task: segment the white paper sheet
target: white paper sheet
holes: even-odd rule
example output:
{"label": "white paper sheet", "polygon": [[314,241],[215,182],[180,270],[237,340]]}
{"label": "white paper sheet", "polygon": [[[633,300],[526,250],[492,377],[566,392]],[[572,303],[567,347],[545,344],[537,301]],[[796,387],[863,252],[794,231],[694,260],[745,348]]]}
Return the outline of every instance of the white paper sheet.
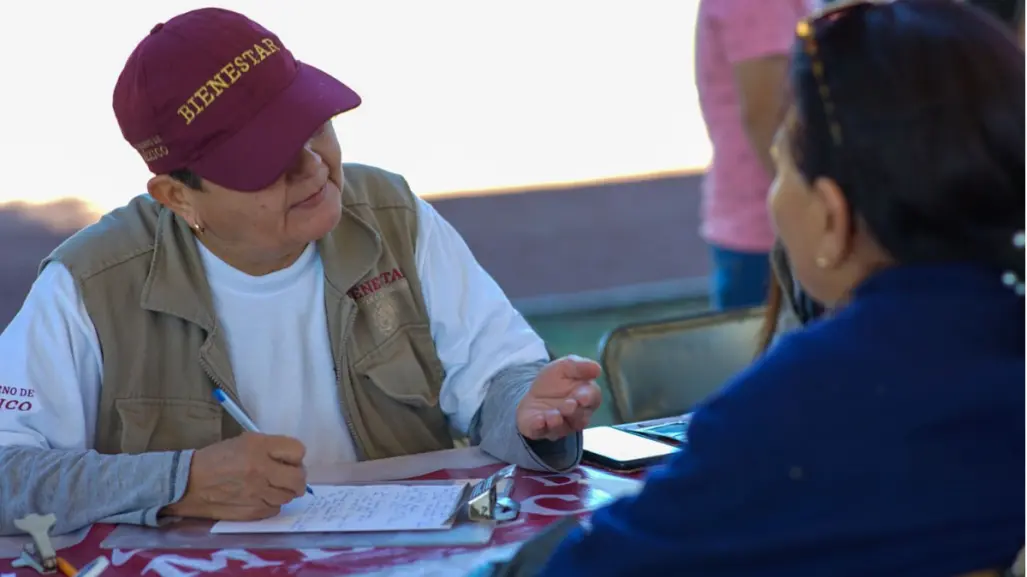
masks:
{"label": "white paper sheet", "polygon": [[402,531],[449,529],[452,525],[451,518],[467,483],[445,484],[392,484],[336,486],[313,485],[314,496],[306,495],[282,507],[280,514],[272,518],[251,522],[218,521],[211,529],[211,533],[288,533]]}

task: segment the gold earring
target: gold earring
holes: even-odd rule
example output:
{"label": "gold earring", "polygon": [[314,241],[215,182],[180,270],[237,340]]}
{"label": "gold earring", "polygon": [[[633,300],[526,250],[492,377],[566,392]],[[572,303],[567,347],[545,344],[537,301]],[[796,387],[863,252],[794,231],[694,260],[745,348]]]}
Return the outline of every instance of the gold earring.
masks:
{"label": "gold earring", "polygon": [[818,256],[815,261],[816,266],[819,268],[827,268],[829,264],[828,258],[823,256]]}
{"label": "gold earring", "polygon": [[200,235],[204,232],[204,228],[198,223],[193,223],[191,227],[195,234]]}

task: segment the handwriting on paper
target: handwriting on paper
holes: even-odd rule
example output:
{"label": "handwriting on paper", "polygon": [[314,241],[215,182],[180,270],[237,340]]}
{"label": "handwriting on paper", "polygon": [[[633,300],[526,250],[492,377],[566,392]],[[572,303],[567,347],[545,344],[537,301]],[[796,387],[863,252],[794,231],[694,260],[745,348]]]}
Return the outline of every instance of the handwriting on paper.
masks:
{"label": "handwriting on paper", "polygon": [[211,529],[211,533],[287,533],[403,531],[448,529],[452,524],[452,516],[464,493],[465,484],[396,484],[332,486],[313,486],[314,496],[306,495],[284,506],[278,516],[254,522],[218,522]]}

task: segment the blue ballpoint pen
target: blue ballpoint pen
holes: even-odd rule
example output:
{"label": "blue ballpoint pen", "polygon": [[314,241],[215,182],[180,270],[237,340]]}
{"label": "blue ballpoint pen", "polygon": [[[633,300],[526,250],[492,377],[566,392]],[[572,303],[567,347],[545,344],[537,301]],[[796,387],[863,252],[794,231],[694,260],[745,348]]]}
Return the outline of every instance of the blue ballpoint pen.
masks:
{"label": "blue ballpoint pen", "polygon": [[[213,393],[215,399],[237,422],[244,430],[254,433],[261,433],[256,425],[236,403],[231,398],[226,395],[222,389],[215,387]],[[307,484],[306,491],[309,495],[314,495],[311,487]]]}

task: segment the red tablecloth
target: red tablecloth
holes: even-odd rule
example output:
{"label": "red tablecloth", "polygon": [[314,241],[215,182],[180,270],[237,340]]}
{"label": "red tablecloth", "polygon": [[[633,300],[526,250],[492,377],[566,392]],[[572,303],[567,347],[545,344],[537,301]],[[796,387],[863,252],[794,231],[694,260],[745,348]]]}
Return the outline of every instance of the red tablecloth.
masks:
{"label": "red tablecloth", "polygon": [[[95,526],[80,544],[62,551],[60,555],[78,567],[101,555],[105,555],[113,562],[103,577],[189,577],[208,574],[235,575],[258,577],[299,575],[313,577],[371,574],[382,575],[461,575],[491,554],[499,554],[512,549],[558,518],[568,515],[584,515],[611,500],[615,494],[625,489],[625,482],[612,474],[587,467],[581,467],[565,475],[544,475],[519,471],[513,495],[523,506],[519,519],[498,526],[490,543],[484,546],[430,548],[426,547],[283,550],[142,550],[100,549],[101,542],[114,528],[110,526]],[[470,469],[443,469],[417,479],[447,479],[480,478],[499,470],[500,464]],[[6,561],[0,563],[0,576],[10,574],[13,570]],[[17,577],[28,577],[36,574],[32,570],[13,571]]]}

